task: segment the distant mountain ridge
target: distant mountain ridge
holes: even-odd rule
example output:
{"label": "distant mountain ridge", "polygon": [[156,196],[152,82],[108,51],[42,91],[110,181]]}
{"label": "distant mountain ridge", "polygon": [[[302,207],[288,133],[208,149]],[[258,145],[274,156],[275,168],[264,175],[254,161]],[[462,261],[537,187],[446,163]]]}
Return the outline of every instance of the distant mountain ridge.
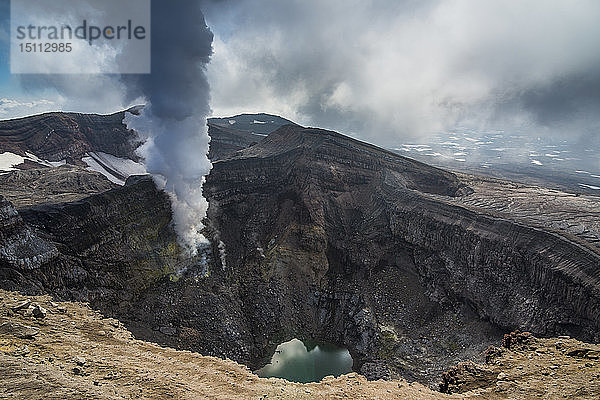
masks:
{"label": "distant mountain ridge", "polygon": [[296,125],[294,122],[278,116],[269,114],[242,114],[230,117],[218,118],[209,118],[207,122],[209,128],[208,132],[211,138],[211,142],[209,154],[209,158],[214,161],[227,157],[236,151],[243,149],[257,143],[266,137],[267,135],[285,125]]}
{"label": "distant mountain ridge", "polygon": [[274,131],[280,127],[287,124],[297,125],[294,122],[276,115],[261,113],[255,114],[241,114],[230,117],[225,117],[221,118],[215,117],[208,119],[208,123],[211,124],[223,127],[230,127],[239,130],[259,134],[266,135]]}

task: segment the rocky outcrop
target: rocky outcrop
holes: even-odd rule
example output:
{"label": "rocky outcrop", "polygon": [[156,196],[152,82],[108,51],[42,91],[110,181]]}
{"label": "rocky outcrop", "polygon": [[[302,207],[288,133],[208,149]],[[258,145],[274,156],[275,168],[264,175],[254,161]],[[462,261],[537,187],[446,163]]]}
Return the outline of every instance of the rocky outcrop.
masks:
{"label": "rocky outcrop", "polygon": [[544,335],[567,334],[594,341],[600,340],[600,281],[599,254],[569,241],[557,235],[526,227],[504,220],[484,216],[436,201],[430,202],[426,199],[418,198],[395,203],[390,222],[393,234],[414,245],[413,257],[420,274],[431,290],[468,303],[484,318],[506,329],[520,328]]}
{"label": "rocky outcrop", "polygon": [[28,270],[36,269],[58,256],[58,251],[54,245],[42,239],[31,229],[25,224],[17,211],[12,204],[0,196],[0,269],[10,268],[21,273]]}
{"label": "rocky outcrop", "polygon": [[[32,249],[40,248],[45,243],[54,257],[49,261],[37,255],[37,263],[36,268],[25,273],[19,270],[19,264],[9,263],[4,265],[0,275],[3,287],[35,293],[52,293],[62,298],[86,301],[108,312],[116,313],[125,312],[136,295],[158,280],[175,273],[187,259],[182,256],[171,223],[170,203],[167,195],[157,189],[150,177],[129,177],[124,187],[107,191],[78,201],[59,204],[45,204],[17,211],[6,203],[3,209],[6,216],[1,230],[3,237],[8,237],[14,226],[21,227],[20,237],[26,238],[25,245]],[[12,248],[6,245],[1,249],[6,252]],[[37,231],[39,238],[31,235],[32,230]]]}
{"label": "rocky outcrop", "polygon": [[[576,341],[567,336],[547,339],[538,339],[528,332],[515,331],[505,335],[500,347],[492,346],[485,351],[486,360],[485,364],[477,364],[470,362],[461,363],[444,373],[440,385],[440,391],[444,393],[470,393],[475,389],[481,392],[492,390],[509,398],[527,398],[534,391],[538,392],[535,396],[546,398],[591,398],[600,394],[600,379],[598,361],[599,357],[598,346]],[[532,382],[525,382],[528,376],[540,382],[545,378],[553,382],[547,387],[541,387]],[[572,388],[559,387],[562,381],[574,384]],[[576,354],[590,355],[580,357]],[[583,373],[582,377],[577,375]]]}

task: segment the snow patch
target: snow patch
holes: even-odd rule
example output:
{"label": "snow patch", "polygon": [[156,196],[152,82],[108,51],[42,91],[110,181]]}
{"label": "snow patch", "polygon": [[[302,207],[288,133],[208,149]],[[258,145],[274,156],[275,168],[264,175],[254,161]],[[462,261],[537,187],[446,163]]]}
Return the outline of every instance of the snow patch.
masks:
{"label": "snow patch", "polygon": [[26,161],[30,161],[47,167],[57,167],[66,164],[66,160],[56,161],[51,161],[43,160],[31,153],[27,152],[25,156],[21,156],[10,152],[5,152],[0,154],[0,171],[7,172],[16,170],[18,169],[14,167],[23,163]]}
{"label": "snow patch", "polygon": [[431,146],[426,144],[403,144],[401,146],[403,147],[399,148],[395,148],[395,150],[401,151],[405,151],[409,152],[415,150],[413,151],[421,152],[428,151],[432,151]]}
{"label": "snow patch", "polygon": [[120,158],[110,154],[101,152],[90,152],[87,156],[82,158],[82,161],[88,165],[86,169],[98,172],[105,176],[112,182],[123,186],[126,178],[132,175],[141,175],[147,173],[145,167],[141,164],[129,159]]}
{"label": "snow patch", "polygon": [[16,170],[14,167],[24,162],[25,158],[16,154],[9,152],[5,152],[0,154],[0,171],[6,172]]}
{"label": "snow patch", "polygon": [[253,124],[267,124],[267,122],[257,120],[253,120]]}
{"label": "snow patch", "polygon": [[43,160],[38,157],[32,153],[26,152],[26,159],[37,163],[43,165],[50,167],[58,167],[66,164],[66,160],[65,159],[58,161],[53,161]]}
{"label": "snow patch", "polygon": [[578,184],[581,186],[589,189],[596,190],[600,190],[600,187],[586,184],[580,183]]}
{"label": "snow patch", "polygon": [[116,177],[108,171],[92,157],[87,156],[82,158],[82,161],[88,165],[86,170],[98,172],[105,176],[110,181],[116,184],[123,186],[125,183],[125,181]]}
{"label": "snow patch", "polygon": [[531,163],[535,165],[541,166],[543,165],[540,161],[536,160],[531,160]]}
{"label": "snow patch", "polygon": [[108,167],[115,170],[124,176],[127,177],[131,175],[137,175],[146,174],[146,168],[141,164],[129,159],[121,158],[115,156],[107,153],[99,152],[95,152],[91,154],[96,157],[94,158],[100,159],[101,162]]}

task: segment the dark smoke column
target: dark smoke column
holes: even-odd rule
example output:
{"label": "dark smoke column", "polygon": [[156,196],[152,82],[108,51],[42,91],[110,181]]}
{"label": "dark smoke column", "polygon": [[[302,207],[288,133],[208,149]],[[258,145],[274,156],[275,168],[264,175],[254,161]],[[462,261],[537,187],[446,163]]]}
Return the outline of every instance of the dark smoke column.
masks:
{"label": "dark smoke column", "polygon": [[205,240],[200,232],[208,204],[201,193],[203,177],[210,172],[211,164],[207,157],[209,138],[207,132],[206,119],[210,112],[209,101],[209,87],[205,74],[205,68],[211,57],[213,34],[206,25],[199,1],[185,0],[170,1],[164,0],[153,0],[151,4],[151,51],[151,75],[123,77],[131,96],[144,96],[147,104],[140,117],[130,116],[126,119],[128,126],[138,131],[141,136],[147,139],[138,152],[145,160],[146,168],[171,196],[173,208],[175,226],[182,244],[195,254],[198,247]]}

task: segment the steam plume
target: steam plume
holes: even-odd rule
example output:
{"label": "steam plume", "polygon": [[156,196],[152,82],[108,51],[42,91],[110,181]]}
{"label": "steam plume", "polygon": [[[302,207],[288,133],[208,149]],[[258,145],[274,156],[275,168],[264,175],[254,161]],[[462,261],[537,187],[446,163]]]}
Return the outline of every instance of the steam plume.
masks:
{"label": "steam plume", "polygon": [[206,117],[210,113],[209,100],[209,87],[205,74],[205,68],[211,57],[213,35],[207,26],[198,1],[188,0],[169,1],[155,0],[151,3],[152,10],[151,43],[152,54],[150,75],[123,78],[131,97],[143,96],[147,101],[140,117],[128,116],[127,126],[136,130],[147,141],[138,151],[145,161],[147,170],[151,173],[159,186],[163,186],[171,196],[174,222],[182,245],[195,254],[199,245],[207,240],[200,233],[207,206],[201,192],[203,177],[210,172],[211,164],[207,156],[209,139],[206,126]]}

